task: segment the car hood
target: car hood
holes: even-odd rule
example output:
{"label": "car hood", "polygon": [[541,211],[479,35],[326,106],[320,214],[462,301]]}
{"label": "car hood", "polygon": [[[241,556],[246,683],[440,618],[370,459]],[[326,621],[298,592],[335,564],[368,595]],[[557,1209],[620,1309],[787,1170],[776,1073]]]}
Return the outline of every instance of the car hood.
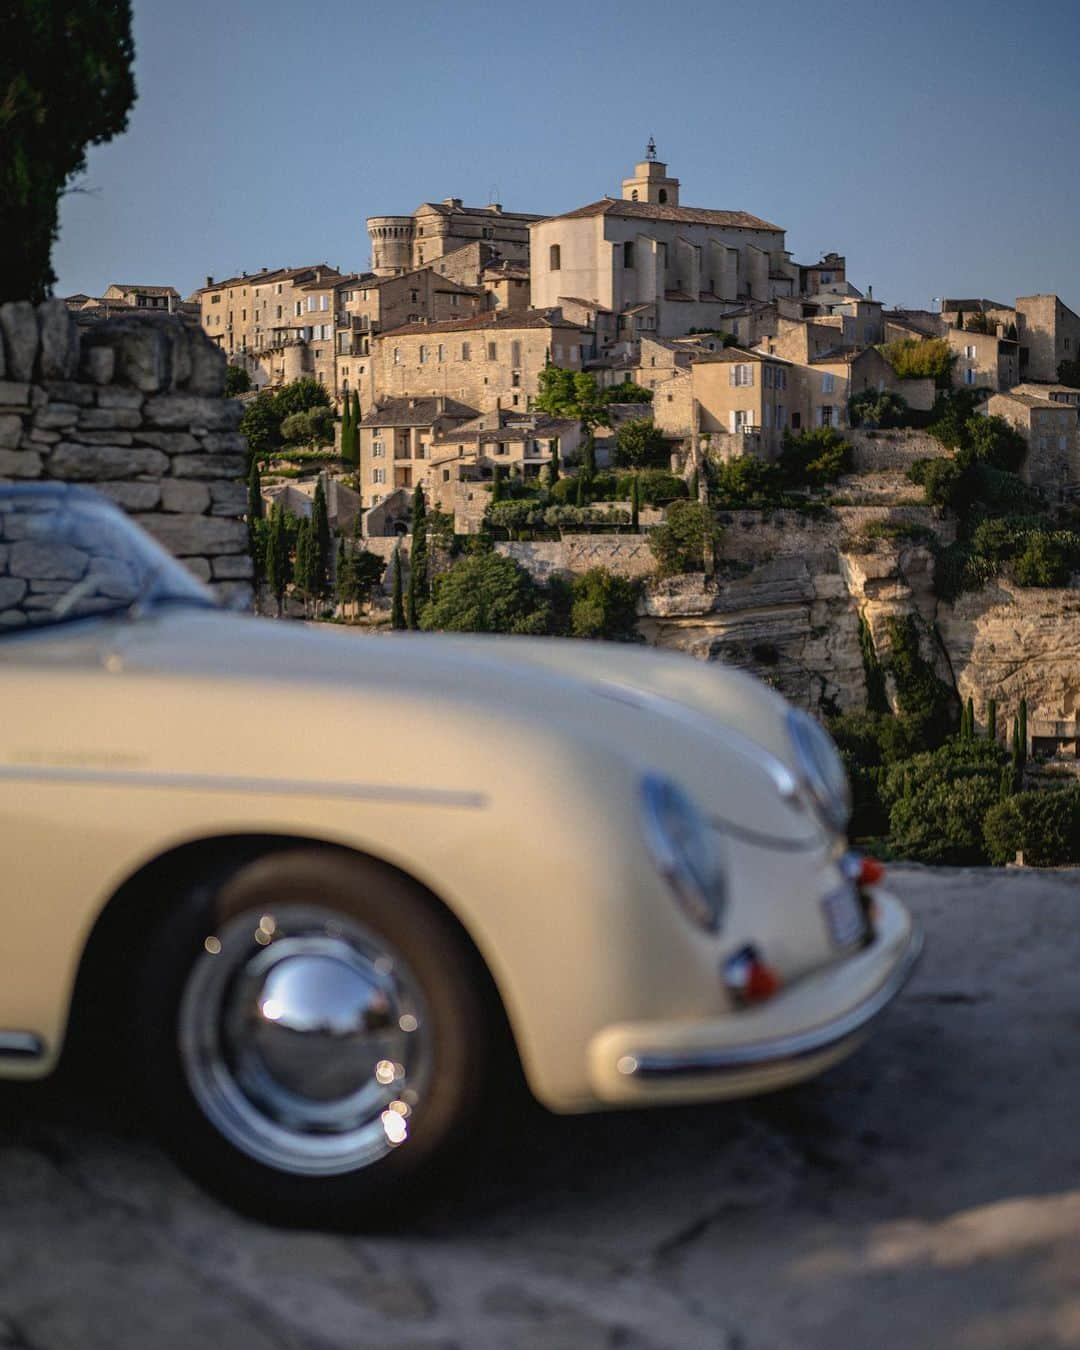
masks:
{"label": "car hood", "polygon": [[366,634],[335,626],[289,623],[213,611],[175,609],[111,628],[107,657],[112,667],[147,674],[331,687],[360,695],[374,712],[381,697],[416,702],[417,708],[483,706],[486,719],[504,724],[542,712],[550,736],[602,739],[682,778],[700,792],[727,775],[717,771],[725,750],[737,758],[741,790],[721,792],[723,816],[746,829],[779,833],[792,840],[821,841],[821,828],[802,795],[794,799],[798,774],[784,720],[786,701],[757,680],[722,666],[637,645],[554,639],[402,633]]}

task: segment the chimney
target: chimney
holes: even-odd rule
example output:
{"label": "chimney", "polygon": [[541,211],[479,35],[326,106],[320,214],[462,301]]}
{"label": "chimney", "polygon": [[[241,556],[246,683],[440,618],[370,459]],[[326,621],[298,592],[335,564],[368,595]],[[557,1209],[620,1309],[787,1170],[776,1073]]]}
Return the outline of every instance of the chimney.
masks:
{"label": "chimney", "polygon": [[322,278],[322,268],[318,266],[315,270],[315,278],[316,282],[321,282]]}
{"label": "chimney", "polygon": [[445,405],[446,401],[444,395],[439,395],[436,399],[436,409],[437,413],[441,414],[445,412]]}
{"label": "chimney", "polygon": [[213,287],[214,279],[212,275],[207,275],[206,280],[206,287]]}

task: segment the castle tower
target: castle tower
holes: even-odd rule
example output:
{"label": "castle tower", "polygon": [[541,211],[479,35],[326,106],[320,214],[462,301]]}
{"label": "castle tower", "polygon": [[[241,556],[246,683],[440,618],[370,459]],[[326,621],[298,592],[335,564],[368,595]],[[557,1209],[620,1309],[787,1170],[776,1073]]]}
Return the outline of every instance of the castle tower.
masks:
{"label": "castle tower", "polygon": [[657,160],[655,141],[650,136],[644,160],[635,165],[635,175],[622,181],[622,199],[655,204],[677,206],[679,202],[679,179],[667,177],[667,165]]}
{"label": "castle tower", "polygon": [[371,243],[372,271],[379,276],[394,276],[410,271],[412,267],[412,249],[415,224],[412,216],[377,216],[366,219],[367,229]]}

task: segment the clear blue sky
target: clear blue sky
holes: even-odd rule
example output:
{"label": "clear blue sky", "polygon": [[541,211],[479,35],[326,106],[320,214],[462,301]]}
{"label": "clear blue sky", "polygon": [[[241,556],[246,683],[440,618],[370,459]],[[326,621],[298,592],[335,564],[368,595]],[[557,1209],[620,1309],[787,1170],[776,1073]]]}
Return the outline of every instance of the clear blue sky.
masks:
{"label": "clear blue sky", "polygon": [[848,255],[851,278],[890,304],[926,306],[934,295],[982,295],[1009,302],[1018,294],[1054,291],[1080,310],[1080,7],[1075,0],[904,0],[780,0],[763,5],[727,0],[548,0],[541,5],[460,0],[412,0],[404,4],[343,0],[304,4],[264,0],[134,0],[138,98],[126,135],[90,152],[83,192],[65,197],[55,261],[59,293],[100,292],[110,281],[173,284],[185,294],[212,275],[325,261],[351,271],[369,265],[366,215],[412,211],[420,202],[454,195],[476,205],[495,199],[509,209],[555,214],[618,191],[650,134],[681,184],[684,204],[747,210],[787,227],[788,246],[802,262],[833,248]]}

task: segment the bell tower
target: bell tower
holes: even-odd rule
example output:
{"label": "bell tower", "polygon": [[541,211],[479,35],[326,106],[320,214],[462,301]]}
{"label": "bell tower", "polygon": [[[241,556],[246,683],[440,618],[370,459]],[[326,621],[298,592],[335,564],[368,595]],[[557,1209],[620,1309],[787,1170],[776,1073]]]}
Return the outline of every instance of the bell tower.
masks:
{"label": "bell tower", "polygon": [[622,181],[622,196],[624,200],[642,201],[653,204],[677,206],[679,202],[679,179],[667,176],[667,164],[658,161],[654,138],[650,137],[644,160],[635,165],[635,175]]}

